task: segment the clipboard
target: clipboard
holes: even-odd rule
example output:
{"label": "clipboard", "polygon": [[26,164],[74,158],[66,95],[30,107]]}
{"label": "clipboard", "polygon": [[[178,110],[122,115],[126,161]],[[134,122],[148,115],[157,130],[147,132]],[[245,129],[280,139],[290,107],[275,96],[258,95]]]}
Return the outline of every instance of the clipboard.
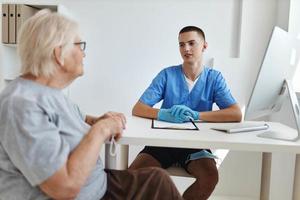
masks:
{"label": "clipboard", "polygon": [[157,129],[174,130],[199,130],[199,129],[196,124],[195,124],[193,120],[190,120],[190,122],[182,123],[172,123],[168,122],[160,121],[153,119],[152,118],[151,127],[153,129]]}

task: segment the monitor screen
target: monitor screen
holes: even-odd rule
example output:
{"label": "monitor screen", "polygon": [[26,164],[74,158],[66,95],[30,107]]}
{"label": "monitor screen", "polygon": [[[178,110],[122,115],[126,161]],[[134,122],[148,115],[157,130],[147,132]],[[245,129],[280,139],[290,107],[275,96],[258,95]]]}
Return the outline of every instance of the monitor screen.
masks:
{"label": "monitor screen", "polygon": [[262,62],[261,67],[259,72],[254,86],[252,92],[248,105],[246,109],[245,118],[247,120],[251,120],[259,118],[263,116],[269,115],[274,112],[279,111],[282,103],[284,99],[283,90],[283,86],[284,80],[292,80],[298,64],[300,55],[300,41],[298,40],[290,34],[283,30],[278,27],[275,27],[270,40]]}
{"label": "monitor screen", "polygon": [[279,111],[284,100],[288,99],[291,104],[293,112],[292,114],[295,120],[295,124],[297,129],[298,135],[290,135],[279,133],[272,131],[260,134],[257,136],[277,139],[295,141],[300,138],[300,123],[299,106],[298,101],[292,87],[291,80],[292,80],[297,67],[299,66],[300,50],[300,40],[287,32],[275,26],[270,40],[259,72],[249,100],[245,115],[245,120],[253,120],[258,119],[264,116],[270,115],[275,112]]}

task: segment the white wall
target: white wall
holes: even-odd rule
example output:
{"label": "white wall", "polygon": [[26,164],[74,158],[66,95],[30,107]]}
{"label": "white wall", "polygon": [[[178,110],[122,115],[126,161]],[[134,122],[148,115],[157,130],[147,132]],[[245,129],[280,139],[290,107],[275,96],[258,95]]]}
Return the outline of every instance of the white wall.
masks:
{"label": "white wall", "polygon": [[[293,33],[299,40],[300,38],[300,1],[298,0],[290,0],[291,2],[291,9],[289,17],[289,32]],[[294,89],[299,92],[300,92],[300,64],[299,62],[297,73],[296,71],[295,77],[298,77],[294,79]]]}
{"label": "white wall", "polygon": [[[206,32],[209,45],[208,53],[215,55],[224,55],[228,57],[230,53],[230,37],[232,29],[232,16],[231,9],[224,9],[224,7],[232,7],[232,1],[221,3],[214,1],[192,1],[188,4],[182,1],[142,1],[94,1],[88,7],[86,2],[78,3],[69,3],[65,2],[66,7],[73,7],[72,11],[80,18],[82,29],[88,44],[86,63],[86,73],[84,77],[73,85],[71,91],[71,96],[84,106],[88,111],[97,113],[106,111],[107,109],[118,110],[129,114],[133,105],[150,82],[155,75],[164,67],[180,63],[181,59],[178,51],[177,34],[181,27],[186,25],[193,24],[203,27]],[[218,20],[207,20],[213,19],[216,14],[223,19],[225,30],[221,26],[217,26]],[[88,86],[96,88],[98,92],[92,92],[86,89]],[[90,13],[91,6],[98,11],[95,13]],[[86,104],[86,98],[94,100]],[[223,34],[215,34],[221,32]]]}
{"label": "white wall", "polygon": [[[194,25],[202,27],[206,33],[209,46],[206,59],[214,58],[214,68],[221,71],[225,77],[235,97],[243,108],[247,102],[273,27],[277,23],[285,27],[286,20],[287,5],[284,0],[228,0],[224,1],[212,0],[162,0],[123,0],[88,0],[84,1],[56,0],[37,0],[33,3],[48,4],[63,4],[72,14],[80,24],[83,35],[83,39],[87,41],[87,46],[85,62],[85,75],[74,82],[70,88],[70,97],[81,106],[84,111],[96,115],[109,110],[115,110],[130,114],[131,108],[156,74],[164,67],[181,63],[180,55],[178,50],[177,35],[181,27],[188,25]],[[215,193],[220,194],[247,196],[258,199],[260,185],[256,183],[260,177],[260,167],[255,166],[261,162],[261,153],[248,153],[232,152],[226,159],[220,169],[221,180]],[[15,49],[0,45],[0,71],[2,76],[9,76],[8,69],[16,69],[17,62],[7,62],[14,53],[7,53]],[[25,3],[34,1],[4,1],[0,0],[0,2],[20,2]],[[137,150],[133,147],[131,159],[133,159]],[[246,179],[247,185],[243,184]]]}

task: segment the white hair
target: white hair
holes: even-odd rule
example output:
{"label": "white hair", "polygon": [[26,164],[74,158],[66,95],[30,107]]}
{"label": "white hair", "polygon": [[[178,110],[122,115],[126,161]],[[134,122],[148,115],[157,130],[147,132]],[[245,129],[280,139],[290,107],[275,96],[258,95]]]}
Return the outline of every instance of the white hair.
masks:
{"label": "white hair", "polygon": [[78,36],[78,24],[74,21],[60,14],[52,12],[46,9],[43,9],[30,18],[23,24],[19,33],[18,42],[19,40],[18,49],[18,53],[20,57],[21,61],[21,73],[25,74],[29,73],[37,77],[39,76],[52,77],[57,67],[54,54],[54,50],[57,46],[61,48],[60,62],[63,63],[64,57],[70,50],[72,47],[76,37]]}

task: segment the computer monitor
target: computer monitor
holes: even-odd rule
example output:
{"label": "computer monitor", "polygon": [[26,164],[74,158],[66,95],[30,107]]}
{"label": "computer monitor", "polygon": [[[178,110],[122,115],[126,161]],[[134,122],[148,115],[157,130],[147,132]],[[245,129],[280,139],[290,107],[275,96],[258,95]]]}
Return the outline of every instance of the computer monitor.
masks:
{"label": "computer monitor", "polygon": [[280,110],[284,100],[287,96],[293,108],[293,114],[298,132],[298,134],[292,136],[280,134],[275,131],[271,132],[271,131],[260,134],[257,136],[264,137],[285,140],[295,141],[299,139],[300,128],[299,109],[298,101],[295,93],[292,88],[291,81],[296,70],[297,65],[299,64],[300,52],[300,41],[287,32],[278,27],[274,27],[274,29],[262,62],[250,99],[246,108],[245,119],[248,120],[254,120],[271,114]]}

